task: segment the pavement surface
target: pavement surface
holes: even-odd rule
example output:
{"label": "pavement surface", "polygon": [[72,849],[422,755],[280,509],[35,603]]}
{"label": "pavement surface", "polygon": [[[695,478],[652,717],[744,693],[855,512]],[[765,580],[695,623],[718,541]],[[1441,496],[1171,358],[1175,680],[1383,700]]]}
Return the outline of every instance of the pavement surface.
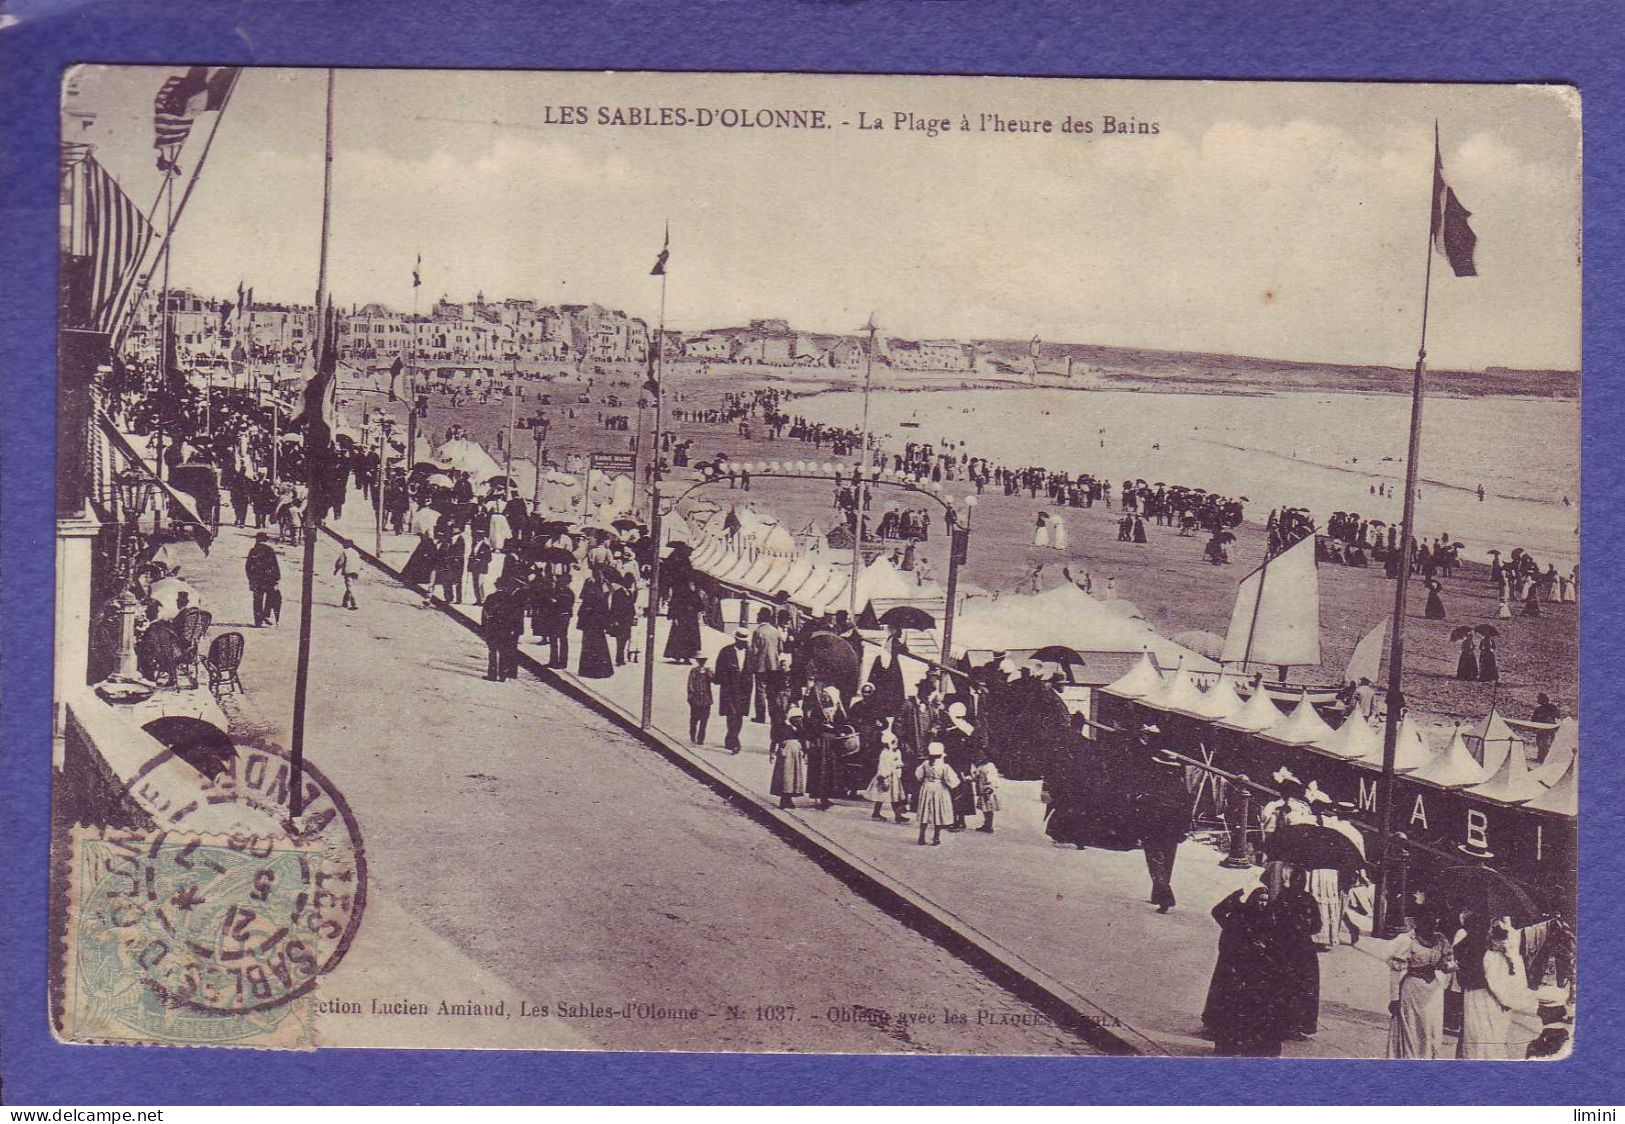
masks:
{"label": "pavement surface", "polygon": [[[358,612],[341,609],[333,542],[324,538],[317,551],[307,756],[349,800],[364,838],[370,877],[368,909],[348,957],[321,983],[318,1040],[342,1046],[1077,1054],[1094,1052],[1087,1043],[927,936],[900,921],[609,720],[528,675],[505,684],[486,682],[484,645],[461,624],[373,570],[360,583]],[[224,527],[208,559],[183,547],[183,572],[215,616],[214,631],[241,630],[248,640],[241,675],[247,691],[224,702],[239,741],[288,745],[299,612],[300,550],[279,546],[285,613],[278,626],[255,629],[242,566],[253,532]],[[962,863],[971,850],[957,839],[936,851],[943,893],[964,891]],[[440,1013],[440,1003],[502,1007],[492,1014]],[[872,851],[900,850],[904,828],[866,844]],[[423,1004],[422,1014],[374,1014],[374,1005]],[[346,511],[352,526],[367,513],[353,502]]]}

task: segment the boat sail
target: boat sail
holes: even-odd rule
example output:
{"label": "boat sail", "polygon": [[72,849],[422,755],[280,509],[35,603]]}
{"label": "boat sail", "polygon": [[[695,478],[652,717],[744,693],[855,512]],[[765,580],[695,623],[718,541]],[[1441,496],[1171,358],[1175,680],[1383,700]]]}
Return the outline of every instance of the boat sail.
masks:
{"label": "boat sail", "polygon": [[1222,662],[1257,663],[1282,667],[1320,665],[1321,657],[1319,630],[1319,595],[1314,536],[1310,536],[1263,563],[1239,584],[1221,657]]}

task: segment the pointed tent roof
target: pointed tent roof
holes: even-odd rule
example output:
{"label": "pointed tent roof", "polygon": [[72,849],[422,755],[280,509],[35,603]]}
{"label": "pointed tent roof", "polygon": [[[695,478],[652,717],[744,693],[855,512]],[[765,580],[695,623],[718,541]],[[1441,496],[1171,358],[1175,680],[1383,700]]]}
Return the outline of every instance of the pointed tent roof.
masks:
{"label": "pointed tent roof", "polygon": [[[1163,637],[1142,620],[1121,618],[1105,610],[1102,604],[1067,582],[1038,594],[966,600],[956,618],[954,641],[955,655],[969,651],[1030,650],[1060,644],[1082,653],[1151,653],[1161,665],[1172,666],[1179,662],[1194,671],[1216,671],[1218,664]],[[909,596],[921,597],[918,587]]]}
{"label": "pointed tent roof", "polygon": [[1380,761],[1381,749],[1381,737],[1368,721],[1356,711],[1350,715],[1337,730],[1320,741],[1313,744],[1310,748],[1338,757],[1353,760],[1362,760],[1370,756],[1374,750]]}
{"label": "pointed tent roof", "polygon": [[1228,728],[1241,731],[1258,733],[1270,729],[1282,721],[1283,717],[1265,689],[1255,689],[1234,715],[1218,723]]}
{"label": "pointed tent roof", "polygon": [[1330,736],[1333,730],[1320,716],[1309,699],[1306,689],[1291,713],[1281,722],[1264,732],[1262,736],[1272,741],[1292,745],[1310,745]]}
{"label": "pointed tent roof", "polygon": [[941,596],[943,591],[935,582],[920,583],[913,575],[903,572],[882,555],[877,557],[858,574],[857,603],[859,612],[876,599],[898,600]]}
{"label": "pointed tent roof", "polygon": [[1499,767],[1488,780],[1467,790],[1469,794],[1505,804],[1521,804],[1544,794],[1545,790],[1529,772],[1526,756],[1520,744],[1512,746]]}
{"label": "pointed tent roof", "polygon": [[1189,669],[1181,664],[1157,689],[1141,699],[1141,703],[1164,710],[1185,713],[1201,703],[1202,696]]}
{"label": "pointed tent roof", "polygon": [[1578,743],[1578,724],[1575,718],[1564,718],[1559,720],[1557,729],[1553,734],[1553,740],[1542,763],[1531,770],[1531,775],[1543,785],[1553,786],[1568,772],[1577,755]]}
{"label": "pointed tent roof", "polygon": [[1493,705],[1486,717],[1465,735],[1470,749],[1477,748],[1477,755],[1487,772],[1492,773],[1500,767],[1511,744],[1516,738],[1516,734]]}
{"label": "pointed tent roof", "polygon": [[[1401,723],[1397,735],[1395,750],[1395,773],[1409,773],[1428,765],[1433,756],[1419,727],[1407,713]],[[1373,751],[1362,758],[1362,762],[1380,769],[1383,763],[1383,736],[1378,735]]]}
{"label": "pointed tent roof", "polygon": [[783,525],[776,525],[768,530],[761,543],[761,550],[781,556],[786,557],[793,556],[798,550],[793,536]]}
{"label": "pointed tent roof", "polygon": [[1191,716],[1212,721],[1227,719],[1242,708],[1242,701],[1236,692],[1231,678],[1220,674],[1194,706],[1183,711]]}
{"label": "pointed tent roof", "polygon": [[1140,660],[1129,671],[1111,684],[1101,688],[1106,692],[1126,699],[1140,699],[1160,689],[1163,681],[1148,652],[1142,652]]}
{"label": "pointed tent roof", "polygon": [[1527,803],[1524,808],[1575,818],[1578,812],[1577,772],[1577,755],[1569,759],[1568,767],[1551,787]]}
{"label": "pointed tent roof", "polygon": [[1484,770],[1468,749],[1459,725],[1453,733],[1447,745],[1435,754],[1427,764],[1410,774],[1410,779],[1424,781],[1447,788],[1457,788],[1481,783],[1485,778]]}

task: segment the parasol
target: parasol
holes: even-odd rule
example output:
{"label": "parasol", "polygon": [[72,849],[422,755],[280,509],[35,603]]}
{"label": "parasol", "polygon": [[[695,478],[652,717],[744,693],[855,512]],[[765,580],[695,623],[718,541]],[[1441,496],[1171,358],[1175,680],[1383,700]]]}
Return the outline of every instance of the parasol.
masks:
{"label": "parasol", "polygon": [[1471,626],[1460,626],[1452,630],[1450,637],[1451,642],[1458,643],[1463,640],[1474,635],[1476,630]]}
{"label": "parasol", "polygon": [[902,629],[924,631],[936,628],[936,621],[928,612],[915,606],[899,605],[886,610],[879,618],[878,623],[883,626],[895,626]]}
{"label": "parasol", "polygon": [[540,523],[536,528],[536,533],[539,537],[546,538],[556,537],[568,533],[570,523],[560,520],[548,520]]}
{"label": "parasol", "polygon": [[573,567],[577,564],[577,558],[572,552],[558,547],[546,547],[530,555],[530,560],[536,564],[551,565],[561,565]]}
{"label": "parasol", "polygon": [[1531,897],[1520,885],[1498,871],[1484,865],[1463,865],[1438,871],[1435,883],[1440,898],[1458,910],[1472,909],[1485,919],[1509,917],[1515,926],[1528,925],[1541,918],[1543,914]]}
{"label": "parasol", "polygon": [[236,747],[230,738],[215,726],[201,719],[182,715],[169,715],[144,724],[143,730],[203,776],[212,779],[230,770],[235,762]]}
{"label": "parasol", "polygon": [[179,577],[167,576],[154,581],[149,592],[149,597],[161,606],[160,619],[170,619],[179,611],[178,595],[183,592],[189,596],[189,606],[203,608],[202,599],[194,587]]}
{"label": "parasol", "polygon": [[1352,874],[1364,865],[1364,859],[1351,839],[1334,829],[1317,824],[1295,824],[1281,829],[1272,836],[1268,844],[1269,857],[1303,869],[1336,869],[1341,873]]}
{"label": "parasol", "polygon": [[454,483],[451,477],[443,473],[437,472],[427,477],[425,482],[428,486],[435,487],[452,487]]}
{"label": "parasol", "polygon": [[1075,650],[1063,645],[1049,645],[1032,653],[1030,658],[1035,661],[1056,664],[1063,666],[1086,666],[1087,662],[1083,656]]}
{"label": "parasol", "polygon": [[1474,627],[1473,631],[1482,636],[1495,637],[1499,637],[1499,631],[1493,626],[1485,624],[1481,624]]}
{"label": "parasol", "polygon": [[633,529],[642,529],[643,525],[637,520],[627,517],[622,517],[614,520],[610,526],[617,531],[625,531]]}

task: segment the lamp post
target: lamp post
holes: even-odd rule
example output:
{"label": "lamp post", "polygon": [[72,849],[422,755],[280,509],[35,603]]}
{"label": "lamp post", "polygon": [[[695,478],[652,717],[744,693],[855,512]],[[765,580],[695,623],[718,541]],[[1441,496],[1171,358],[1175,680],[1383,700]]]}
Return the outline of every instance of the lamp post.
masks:
{"label": "lamp post", "polygon": [[142,606],[130,588],[131,573],[125,567],[123,555],[123,526],[127,520],[138,529],[140,517],[145,513],[156,491],[156,482],[144,473],[128,471],[114,477],[114,494],[117,503],[114,565],[119,591],[114,603],[118,618],[118,645],[115,668],[108,678],[132,681],[140,681],[139,667],[135,651],[135,619]]}

